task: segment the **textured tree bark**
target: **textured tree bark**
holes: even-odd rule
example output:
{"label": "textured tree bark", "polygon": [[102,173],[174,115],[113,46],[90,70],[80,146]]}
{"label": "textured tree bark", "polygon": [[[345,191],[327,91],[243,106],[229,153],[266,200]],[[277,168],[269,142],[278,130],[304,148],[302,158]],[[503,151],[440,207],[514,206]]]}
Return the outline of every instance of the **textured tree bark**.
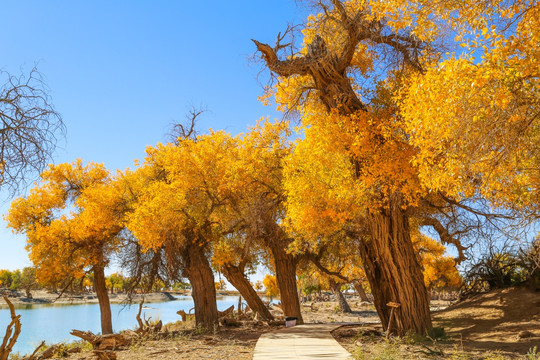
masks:
{"label": "textured tree bark", "polygon": [[423,275],[411,242],[407,216],[398,204],[393,204],[389,210],[378,213],[368,214],[371,236],[360,243],[360,250],[374,299],[374,303],[382,323],[384,329],[387,329],[391,310],[386,304],[390,302],[397,302],[402,306],[395,310],[393,332],[402,336],[407,330],[413,330],[419,334],[424,334],[431,326],[428,295],[423,280]]}
{"label": "textured tree bark", "polygon": [[259,314],[264,320],[273,320],[274,318],[270,312],[244,275],[243,270],[239,267],[231,265],[226,265],[222,267],[222,272],[229,282],[237,289],[253,311]]}
{"label": "textured tree bark", "polygon": [[369,302],[369,298],[368,298],[366,293],[360,281],[353,281],[353,285],[359,296],[363,302]]}
{"label": "textured tree bark", "polygon": [[[280,49],[279,43],[274,47],[253,40],[269,68],[274,73],[283,77],[290,77],[294,75],[310,76],[320,101],[325,105],[328,111],[336,111],[345,116],[370,110],[357,95],[351,84],[347,70],[351,65],[358,44],[364,41],[370,41],[384,46],[394,54],[400,56],[402,63],[421,72],[423,68],[418,55],[425,44],[412,35],[400,36],[392,33],[392,29],[380,25],[377,21],[371,20],[362,9],[355,14],[349,14],[341,1],[331,1],[339,17],[334,17],[332,21],[338,21],[346,30],[343,46],[339,51],[331,51],[321,36],[315,36],[312,42],[306,46],[306,54],[281,60],[276,52]],[[401,202],[390,199],[391,204],[388,208],[375,211],[367,215],[371,236],[359,245],[363,261],[374,298],[375,305],[384,327],[388,326],[390,309],[385,305],[389,302],[398,302],[402,306],[396,310],[395,328],[397,333],[413,330],[422,335],[431,325],[428,299],[423,280],[423,276],[411,243],[407,217],[401,209]],[[361,170],[361,165],[351,154],[351,160],[357,171]],[[279,264],[275,253],[276,269]]]}
{"label": "textured tree bark", "polygon": [[341,286],[342,284],[337,282],[332,279],[329,280],[329,285],[331,290],[339,305],[342,312],[348,313],[352,313],[352,311],[342,292],[341,291]]}
{"label": "textured tree bark", "polygon": [[203,247],[196,244],[188,244],[182,252],[182,256],[184,265],[183,273],[188,279],[192,287],[192,296],[194,301],[196,325],[207,330],[212,330],[218,322],[218,316],[216,298],[216,293],[213,273]]}
{"label": "textured tree bark", "polygon": [[99,265],[93,266],[94,279],[94,283],[100,309],[101,319],[101,328],[103,336],[104,334],[113,334],[111,311],[108,293],[106,285],[104,271],[104,267]]}
{"label": "textured tree bark", "polygon": [[296,279],[296,266],[297,262],[294,256],[286,252],[285,248],[275,244],[270,247],[275,263],[276,279],[280,292],[282,307],[285,316],[293,317],[297,317],[297,324],[303,324],[303,322],[300,303],[298,295]]}

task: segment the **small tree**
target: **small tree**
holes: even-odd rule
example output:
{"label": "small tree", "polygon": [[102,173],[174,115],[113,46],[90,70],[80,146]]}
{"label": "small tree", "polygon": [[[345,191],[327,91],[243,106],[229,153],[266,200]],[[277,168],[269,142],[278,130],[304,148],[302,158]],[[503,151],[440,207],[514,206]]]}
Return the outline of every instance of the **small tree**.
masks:
{"label": "small tree", "polygon": [[110,275],[109,275],[107,279],[110,285],[111,294],[114,293],[114,289],[122,289],[123,284],[124,280],[123,275],[118,273],[114,273]]}
{"label": "small tree", "polygon": [[11,271],[5,269],[1,269],[3,270],[0,270],[0,287],[7,289],[11,286],[12,282],[12,275]]}
{"label": "small tree", "polygon": [[22,270],[20,287],[25,290],[26,296],[28,298],[32,298],[31,290],[37,289],[39,286],[37,282],[36,275],[36,268],[34,267],[26,267]]}
{"label": "small tree", "polygon": [[266,295],[272,298],[276,296],[279,296],[279,288],[277,284],[276,276],[267,274],[264,278],[263,280],[263,284],[266,290]]}
{"label": "small tree", "polygon": [[17,270],[13,271],[11,275],[12,277],[12,281],[10,286],[9,287],[10,290],[17,290],[20,288],[21,280],[21,272],[18,268]]}
{"label": "small tree", "polygon": [[30,253],[30,258],[38,268],[37,274],[40,282],[53,285],[61,284],[64,290],[71,286],[74,280],[81,280],[87,272],[93,272],[94,284],[100,307],[102,334],[112,333],[111,313],[104,272],[112,254],[117,250],[120,240],[118,236],[123,228],[122,219],[123,214],[122,201],[113,185],[108,171],[101,164],[90,164],[86,166],[79,160],[71,164],[51,165],[48,170],[41,174],[42,182],[30,191],[28,196],[14,200],[6,217],[9,226],[17,233],[24,233],[27,237],[27,248]]}
{"label": "small tree", "polygon": [[221,279],[217,282],[215,282],[215,289],[218,290],[225,290],[226,288],[226,284],[224,280],[222,279]]}
{"label": "small tree", "polygon": [[520,249],[518,257],[519,262],[520,266],[524,269],[525,275],[532,289],[536,291],[540,290],[540,234],[533,242],[524,249]]}
{"label": "small tree", "polygon": [[417,232],[412,235],[413,246],[418,253],[420,258],[420,263],[423,269],[424,281],[427,289],[432,290],[438,290],[447,289],[455,290],[459,289],[462,284],[462,279],[456,267],[456,260],[449,255],[445,255],[446,247],[435,240],[419,232]]}

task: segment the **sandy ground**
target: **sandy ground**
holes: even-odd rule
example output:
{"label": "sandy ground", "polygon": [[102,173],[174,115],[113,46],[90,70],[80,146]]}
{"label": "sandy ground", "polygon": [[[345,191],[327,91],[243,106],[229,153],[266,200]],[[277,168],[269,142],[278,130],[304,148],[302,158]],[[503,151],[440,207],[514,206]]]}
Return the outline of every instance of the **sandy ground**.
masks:
{"label": "sandy ground", "polygon": [[[421,338],[411,335],[400,338],[391,338],[387,340],[381,335],[382,327],[374,325],[345,326],[332,332],[335,338],[358,359],[449,359],[478,360],[483,359],[496,360],[511,359],[540,360],[540,292],[534,293],[522,287],[494,291],[490,293],[475,296],[441,310],[432,312],[433,327],[444,328],[445,336],[429,338]],[[442,308],[445,304],[437,304]]]}
{"label": "sandy ground", "polygon": [[[445,336],[421,337],[410,335],[399,338],[392,337],[387,340],[383,333],[373,305],[353,299],[348,300],[354,313],[344,314],[336,311],[336,302],[321,302],[303,305],[303,318],[306,323],[351,323],[341,327],[333,332],[335,338],[358,359],[384,359],[389,360],[414,359],[461,360],[498,360],[511,359],[540,360],[540,355],[531,355],[535,345],[540,354],[540,293],[533,293],[523,288],[496,291],[488,294],[480,295],[450,306],[448,301],[432,301],[433,321],[434,327],[445,327]],[[172,359],[233,359],[246,360],[251,358],[257,340],[262,333],[279,329],[281,326],[255,325],[236,327],[219,327],[213,333],[201,334],[195,328],[192,320],[185,323],[181,322],[166,325],[167,335],[161,335],[157,338],[148,337],[116,352],[117,358],[122,360],[155,359],[159,360]],[[71,355],[68,359],[89,359],[93,358],[88,351]],[[531,334],[527,337],[520,337],[520,333],[526,331]]]}

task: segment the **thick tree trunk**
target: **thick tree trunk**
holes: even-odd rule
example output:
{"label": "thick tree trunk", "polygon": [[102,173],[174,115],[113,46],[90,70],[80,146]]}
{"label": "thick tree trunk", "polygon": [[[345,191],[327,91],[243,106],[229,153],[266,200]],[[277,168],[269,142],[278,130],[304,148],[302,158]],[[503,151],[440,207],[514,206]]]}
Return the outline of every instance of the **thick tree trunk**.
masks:
{"label": "thick tree trunk", "polygon": [[331,290],[339,305],[342,312],[348,313],[352,313],[352,311],[343,294],[341,291],[341,283],[338,283],[332,279],[329,280],[329,285]]}
{"label": "thick tree trunk", "polygon": [[259,314],[264,320],[273,320],[274,318],[270,312],[244,275],[244,272],[239,267],[231,265],[226,265],[222,267],[222,272],[229,282],[237,289],[253,311]]}
{"label": "thick tree trunk", "polygon": [[360,281],[353,281],[353,285],[359,296],[363,302],[369,302],[369,298],[368,298],[366,293]]}
{"label": "thick tree trunk", "polygon": [[[431,325],[427,296],[421,271],[411,244],[407,218],[401,209],[399,202],[390,205],[390,210],[386,213],[374,213],[367,215],[370,226],[371,238],[363,242],[360,248],[377,309],[384,327],[387,328],[390,312],[386,302],[399,302],[402,306],[396,311],[396,328],[400,333],[410,329],[423,334]],[[399,42],[390,42],[386,40],[396,35],[383,35],[390,28],[370,26],[370,20],[351,18],[342,3],[332,2],[339,15],[331,20],[340,22],[347,30],[347,35],[343,40],[343,46],[338,53],[331,50],[320,36],[315,36],[310,44],[307,44],[307,52],[304,56],[291,57],[281,60],[276,52],[279,47],[272,47],[254,40],[268,67],[272,72],[287,78],[295,75],[309,76],[318,96],[329,112],[335,110],[346,116],[359,112],[371,112],[352,87],[347,70],[351,64],[358,44],[366,40],[387,45],[390,52],[403,55],[403,63],[418,70],[422,69],[419,59],[408,51],[418,48],[418,41],[412,36],[400,38]],[[358,171],[362,168],[351,153],[351,159]],[[366,136],[377,136],[375,132]],[[387,140],[381,137],[381,143]]]}
{"label": "thick tree trunk", "polygon": [[407,216],[397,202],[392,204],[389,210],[378,213],[370,213],[368,217],[371,236],[360,243],[360,251],[374,298],[374,303],[382,323],[384,329],[387,329],[390,318],[390,308],[386,303],[395,302],[402,304],[394,313],[392,332],[402,335],[408,330],[412,330],[419,334],[424,334],[431,326],[428,295],[424,284],[423,275],[411,242]]}
{"label": "thick tree trunk", "polygon": [[104,267],[97,265],[93,267],[94,279],[94,284],[99,303],[101,318],[101,330],[103,335],[109,334],[113,334],[111,311],[108,293],[105,280]]}
{"label": "thick tree trunk", "polygon": [[218,318],[216,298],[216,293],[213,273],[203,247],[194,244],[186,245],[182,255],[184,264],[184,274],[188,279],[192,287],[192,296],[194,301],[196,325],[211,331],[218,322]]}
{"label": "thick tree trunk", "polygon": [[297,261],[293,255],[287,253],[284,247],[274,244],[271,248],[275,264],[276,275],[276,279],[280,292],[282,307],[285,316],[297,318],[297,324],[303,324],[303,322],[300,303],[298,295],[296,279],[296,265]]}

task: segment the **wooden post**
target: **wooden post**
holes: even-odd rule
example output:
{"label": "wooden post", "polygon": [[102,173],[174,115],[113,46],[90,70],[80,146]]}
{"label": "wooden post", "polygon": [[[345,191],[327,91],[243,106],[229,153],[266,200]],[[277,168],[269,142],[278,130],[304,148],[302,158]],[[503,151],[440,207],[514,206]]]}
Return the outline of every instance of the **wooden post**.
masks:
{"label": "wooden post", "polygon": [[390,313],[389,320],[386,337],[388,339],[390,335],[392,328],[393,321],[395,309],[399,308],[401,305],[401,304],[394,302],[390,302],[386,304],[388,305],[387,306],[391,307],[391,311]]}

